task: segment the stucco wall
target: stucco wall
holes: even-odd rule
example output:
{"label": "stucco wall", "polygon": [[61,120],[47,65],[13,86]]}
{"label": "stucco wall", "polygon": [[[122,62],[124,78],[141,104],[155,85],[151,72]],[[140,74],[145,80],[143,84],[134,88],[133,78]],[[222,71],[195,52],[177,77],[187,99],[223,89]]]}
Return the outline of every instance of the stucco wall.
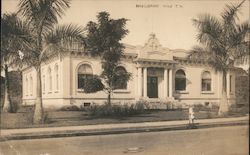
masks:
{"label": "stucco wall", "polygon": [[[63,79],[62,75],[63,67],[63,63],[58,57],[54,57],[49,61],[41,65],[41,79],[42,85],[41,83],[42,89],[42,96],[44,100],[48,100],[55,99],[53,100],[62,99],[63,89]],[[22,72],[23,80],[23,104],[27,105],[34,104],[37,94],[36,85],[37,87],[37,78],[36,71],[34,67],[29,67]],[[52,88],[50,91],[49,86],[49,76],[48,71],[49,67],[51,69],[52,81]],[[56,64],[58,67],[58,90],[56,87],[56,75],[55,68]],[[32,82],[30,79],[32,76]],[[25,79],[28,78],[28,80]]]}
{"label": "stucco wall", "polygon": [[[206,102],[218,103],[220,99],[222,92],[222,74],[221,72],[217,72],[211,67],[205,65],[199,66],[190,65],[186,64],[187,65],[176,65],[173,76],[173,90],[175,90],[175,74],[178,69],[181,69],[185,71],[186,77],[186,90],[184,91],[174,91],[174,98],[185,103],[192,104],[203,104]],[[202,79],[202,73],[206,71],[209,71],[211,75],[211,91],[202,91],[201,83]],[[232,76],[232,90],[229,94],[228,99],[231,104],[235,102],[235,76],[234,74],[231,70],[228,74]]]}
{"label": "stucco wall", "polygon": [[[100,58],[81,55],[67,55],[62,58],[54,57],[50,61],[43,64],[41,68],[42,73],[42,86],[43,88],[42,95],[45,107],[58,107],[71,104],[82,105],[85,103],[95,103],[100,104],[107,100],[107,94],[102,91],[95,93],[87,94],[77,88],[77,72],[80,65],[85,64],[89,64],[93,70],[93,74],[100,75],[102,71]],[[205,102],[218,103],[221,96],[222,88],[222,77],[221,73],[217,72],[212,68],[206,65],[196,65],[184,64],[178,63],[173,69],[173,94],[176,100],[178,100],[184,103],[193,104],[204,104]],[[136,63],[131,60],[133,59],[123,59],[121,64],[128,72],[132,73],[132,79],[128,82],[126,90],[115,90],[112,96],[113,102],[134,102],[136,99],[138,94],[137,90],[138,74]],[[36,73],[34,68],[28,68],[23,71],[23,104],[34,104],[36,96]],[[186,84],[187,82],[186,90],[179,92],[175,91],[175,74],[178,69],[184,69],[186,76]],[[201,92],[201,76],[204,71],[208,71],[211,73],[212,83],[212,90],[208,92]],[[161,99],[164,93],[163,88],[164,81],[163,80],[163,68],[161,72],[158,73],[158,95]],[[233,71],[228,74],[232,76],[232,92],[228,93],[230,103],[235,103],[235,75]],[[59,87],[57,90],[55,84],[56,82],[54,69],[56,65],[58,66],[59,78],[58,77]],[[49,81],[48,70],[50,67],[52,71],[52,90],[49,89]],[[29,89],[31,85],[26,83],[26,78],[28,78],[32,77],[33,85],[32,83],[32,91]],[[44,75],[46,80],[43,80]]]}
{"label": "stucco wall", "polygon": [[[83,64],[87,64],[90,65],[93,71],[93,74],[98,75],[100,75],[102,71],[101,65],[101,61],[98,57],[92,58],[94,57],[78,56],[71,56],[70,60],[66,60],[69,61],[70,65],[70,75],[67,75],[67,70],[64,70],[64,75],[66,75],[70,79],[68,83],[65,83],[65,88],[72,88],[64,92],[64,97],[68,97],[68,94],[71,94],[70,99],[71,97],[71,103],[74,104],[81,104],[85,102],[89,102],[102,103],[107,99],[107,95],[105,92],[101,91],[94,93],[87,94],[83,92],[83,90],[77,88],[77,73],[79,66]],[[136,70],[135,64],[131,61],[127,60],[123,60],[120,66],[123,66],[128,72],[132,73],[133,77],[128,83],[127,85],[127,89],[125,90],[115,90],[111,97],[115,100],[117,99],[126,101],[132,100],[135,98],[135,94],[136,86],[135,88],[136,83],[135,82],[136,78],[135,78],[137,73]],[[70,91],[70,93],[67,92]]]}

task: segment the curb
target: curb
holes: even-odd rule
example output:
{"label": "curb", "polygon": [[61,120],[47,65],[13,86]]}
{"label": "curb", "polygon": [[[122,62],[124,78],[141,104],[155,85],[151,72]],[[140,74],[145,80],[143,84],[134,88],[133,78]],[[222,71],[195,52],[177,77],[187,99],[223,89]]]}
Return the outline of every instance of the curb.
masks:
{"label": "curb", "polygon": [[32,139],[53,138],[65,137],[84,136],[104,135],[115,134],[138,133],[149,132],[151,132],[170,131],[179,130],[190,130],[207,128],[218,127],[229,126],[233,126],[248,125],[249,121],[243,120],[245,121],[241,121],[214,123],[197,123],[193,125],[195,126],[190,126],[187,124],[177,125],[157,126],[151,127],[153,126],[143,127],[122,128],[103,129],[91,130],[77,130],[71,131],[71,130],[52,132],[29,133],[22,134],[22,133],[18,134],[14,134],[6,136],[1,136],[0,138],[0,142],[10,140],[19,140]]}

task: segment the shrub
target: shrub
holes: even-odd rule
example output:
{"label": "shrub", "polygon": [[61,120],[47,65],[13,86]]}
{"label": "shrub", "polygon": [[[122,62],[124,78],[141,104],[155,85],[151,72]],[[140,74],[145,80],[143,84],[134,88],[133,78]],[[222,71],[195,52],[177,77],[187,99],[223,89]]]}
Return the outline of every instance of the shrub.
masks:
{"label": "shrub", "polygon": [[197,112],[202,111],[208,111],[212,109],[208,106],[201,104],[194,104],[193,109],[193,110]]}
{"label": "shrub", "polygon": [[169,110],[181,110],[187,108],[187,104],[182,102],[176,101],[167,101],[166,103],[165,101],[166,109]]}
{"label": "shrub", "polygon": [[67,105],[62,107],[59,109],[62,111],[80,111],[80,108],[75,105]]}
{"label": "shrub", "polygon": [[146,109],[150,109],[150,104],[147,100],[141,99],[138,101],[137,101],[135,105],[143,105],[143,108]]}
{"label": "shrub", "polygon": [[94,75],[93,77],[90,77],[86,79],[86,77],[83,81],[83,79],[79,81],[81,82],[84,82],[83,86],[82,90],[83,89],[85,93],[91,93],[103,90],[104,89],[104,85],[103,85],[101,80],[98,76]]}
{"label": "shrub", "polygon": [[198,104],[194,104],[194,109],[193,107],[194,111],[198,112],[201,111],[217,112],[219,109],[219,105],[218,105],[215,103],[211,103],[204,105],[206,104],[200,104],[202,103]]}
{"label": "shrub", "polygon": [[231,106],[230,104],[229,110],[229,114],[248,114],[249,112],[249,105],[242,105],[240,106],[236,104],[232,104]]}
{"label": "shrub", "polygon": [[211,110],[214,111],[216,111],[216,113],[219,109],[219,105],[215,103],[213,104],[212,102],[211,106]]}
{"label": "shrub", "polygon": [[127,104],[115,104],[117,105],[112,104],[110,105],[106,103],[102,105],[99,105],[93,104],[88,110],[91,115],[99,117],[105,116],[108,117],[112,116],[113,117],[119,117],[135,115],[145,113],[145,105],[143,103]]}

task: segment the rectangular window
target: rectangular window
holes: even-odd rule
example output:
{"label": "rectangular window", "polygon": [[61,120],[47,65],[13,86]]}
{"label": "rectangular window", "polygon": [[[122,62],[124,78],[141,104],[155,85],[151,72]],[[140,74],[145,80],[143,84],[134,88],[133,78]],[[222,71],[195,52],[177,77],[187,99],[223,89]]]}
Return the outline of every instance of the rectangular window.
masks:
{"label": "rectangular window", "polygon": [[53,76],[49,75],[49,91],[52,91],[52,77]]}
{"label": "rectangular window", "polygon": [[211,91],[211,79],[202,79],[202,91]]}
{"label": "rectangular window", "polygon": [[229,80],[230,84],[229,82],[229,89],[231,93],[232,91],[232,76],[231,74],[229,78],[230,82]]}
{"label": "rectangular window", "polygon": [[84,88],[84,84],[86,80],[87,79],[91,79],[93,75],[89,74],[78,74],[78,89],[83,89]]}
{"label": "rectangular window", "polygon": [[30,96],[32,96],[33,92],[33,80],[31,76],[30,81]]}
{"label": "rectangular window", "polygon": [[186,79],[184,78],[176,78],[175,81],[175,90],[180,91],[185,91],[186,89]]}
{"label": "rectangular window", "polygon": [[26,78],[26,96],[30,95],[29,94],[29,84],[27,76]]}

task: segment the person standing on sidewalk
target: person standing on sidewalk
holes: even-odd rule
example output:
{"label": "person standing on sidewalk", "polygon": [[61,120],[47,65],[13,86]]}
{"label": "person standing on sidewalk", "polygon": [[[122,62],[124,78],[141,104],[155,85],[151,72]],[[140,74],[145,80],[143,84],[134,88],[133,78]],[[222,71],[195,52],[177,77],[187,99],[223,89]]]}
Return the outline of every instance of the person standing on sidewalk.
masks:
{"label": "person standing on sidewalk", "polygon": [[191,104],[189,107],[189,122],[190,126],[192,124],[194,124],[194,117],[193,106]]}

